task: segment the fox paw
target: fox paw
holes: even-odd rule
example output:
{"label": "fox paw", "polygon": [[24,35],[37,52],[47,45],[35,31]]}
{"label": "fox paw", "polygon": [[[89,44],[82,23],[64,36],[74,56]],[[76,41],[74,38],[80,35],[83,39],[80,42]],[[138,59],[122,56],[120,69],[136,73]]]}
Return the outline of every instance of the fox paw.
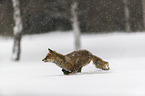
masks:
{"label": "fox paw", "polygon": [[65,74],[63,75],[68,75],[72,72],[67,71],[64,69],[62,69],[62,72]]}

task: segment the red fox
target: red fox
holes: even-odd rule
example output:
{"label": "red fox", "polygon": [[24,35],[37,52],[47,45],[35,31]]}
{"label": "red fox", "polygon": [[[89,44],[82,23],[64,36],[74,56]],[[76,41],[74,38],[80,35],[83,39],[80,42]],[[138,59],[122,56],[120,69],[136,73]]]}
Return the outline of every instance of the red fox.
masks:
{"label": "red fox", "polygon": [[107,70],[111,69],[109,67],[109,63],[105,61],[104,61],[100,58],[94,55],[90,52],[86,50],[80,50],[74,51],[66,55],[61,55],[63,54],[57,53],[58,52],[52,50],[48,48],[49,53],[46,56],[42,61],[47,62],[52,62],[56,64],[57,66],[61,67],[64,74],[64,75],[68,75],[78,73],[76,72],[81,72],[82,67],[88,64],[92,61],[93,61],[93,65],[94,63],[96,67],[101,69],[103,70]]}

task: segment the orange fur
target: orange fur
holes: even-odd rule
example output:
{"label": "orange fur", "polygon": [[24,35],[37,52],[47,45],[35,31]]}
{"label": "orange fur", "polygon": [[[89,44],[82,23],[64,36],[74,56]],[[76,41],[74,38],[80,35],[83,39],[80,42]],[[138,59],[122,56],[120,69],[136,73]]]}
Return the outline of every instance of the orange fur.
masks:
{"label": "orange fur", "polygon": [[56,64],[57,66],[61,67],[63,72],[64,72],[65,75],[73,74],[79,72],[81,72],[81,68],[86,65],[90,63],[92,60],[94,65],[95,64],[96,67],[101,69],[104,70],[109,70],[109,63],[105,61],[104,61],[100,58],[94,55],[90,52],[86,50],[82,50],[74,51],[66,55],[64,55],[57,53],[57,52],[50,49],[49,50],[48,48],[49,52],[46,56],[42,61],[47,62],[52,62]]}

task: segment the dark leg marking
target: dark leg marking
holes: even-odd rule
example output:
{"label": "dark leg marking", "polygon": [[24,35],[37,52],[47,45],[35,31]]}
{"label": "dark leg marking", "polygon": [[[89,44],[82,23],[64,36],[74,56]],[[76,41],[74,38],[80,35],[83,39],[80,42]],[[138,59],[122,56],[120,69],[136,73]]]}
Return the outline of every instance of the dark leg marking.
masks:
{"label": "dark leg marking", "polygon": [[68,74],[72,72],[67,71],[64,69],[62,69],[62,71],[64,74],[65,75],[70,75]]}
{"label": "dark leg marking", "polygon": [[80,67],[77,72],[81,72],[82,68],[83,67]]}

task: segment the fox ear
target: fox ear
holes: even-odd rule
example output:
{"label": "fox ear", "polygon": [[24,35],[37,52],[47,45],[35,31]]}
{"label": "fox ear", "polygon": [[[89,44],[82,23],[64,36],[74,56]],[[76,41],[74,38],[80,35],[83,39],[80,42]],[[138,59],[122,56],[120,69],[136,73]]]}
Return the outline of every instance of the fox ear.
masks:
{"label": "fox ear", "polygon": [[48,48],[48,51],[53,54],[53,51],[52,50]]}

